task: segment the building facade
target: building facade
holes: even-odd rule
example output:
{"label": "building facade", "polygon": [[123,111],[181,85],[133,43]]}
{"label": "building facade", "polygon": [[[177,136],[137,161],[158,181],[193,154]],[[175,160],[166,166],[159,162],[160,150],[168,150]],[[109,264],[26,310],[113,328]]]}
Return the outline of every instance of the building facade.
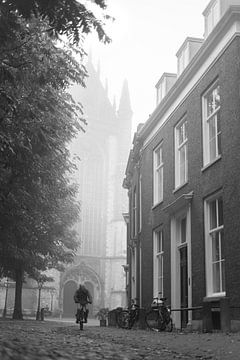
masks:
{"label": "building facade", "polygon": [[145,307],[151,303],[153,296],[166,296],[172,309],[173,322],[177,328],[189,327],[206,329],[211,328],[219,329],[240,327],[240,296],[239,261],[240,251],[239,198],[240,194],[238,156],[240,148],[240,86],[240,0],[212,0],[204,11],[205,30],[203,39],[187,38],[177,53],[177,74],[164,73],[156,85],[157,95],[157,106],[147,121],[139,126],[133,140],[133,146],[129,156],[123,186],[128,189],[129,201],[128,269],[129,299],[137,297],[141,306]]}

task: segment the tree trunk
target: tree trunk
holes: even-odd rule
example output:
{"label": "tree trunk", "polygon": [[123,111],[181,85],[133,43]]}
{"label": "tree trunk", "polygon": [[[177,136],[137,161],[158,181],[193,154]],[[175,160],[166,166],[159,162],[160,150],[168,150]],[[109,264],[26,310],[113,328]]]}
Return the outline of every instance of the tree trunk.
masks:
{"label": "tree trunk", "polygon": [[19,269],[16,269],[15,278],[16,282],[15,291],[15,302],[14,306],[13,319],[22,320],[23,320],[22,309],[22,294],[23,276],[23,272],[21,268],[17,268]]}

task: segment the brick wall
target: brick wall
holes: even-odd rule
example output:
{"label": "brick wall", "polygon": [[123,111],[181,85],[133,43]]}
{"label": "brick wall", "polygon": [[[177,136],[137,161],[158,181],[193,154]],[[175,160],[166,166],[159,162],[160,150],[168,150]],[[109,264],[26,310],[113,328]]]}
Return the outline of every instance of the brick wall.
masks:
{"label": "brick wall", "polygon": [[[142,246],[143,288],[143,306],[151,302],[153,290],[153,269],[152,258],[153,254],[152,241],[152,232],[158,225],[163,225],[164,231],[164,281],[165,295],[170,298],[171,281],[170,274],[170,216],[162,209],[181,195],[193,191],[191,220],[192,262],[192,278],[193,306],[201,305],[203,298],[206,294],[205,287],[205,268],[203,208],[204,199],[209,195],[219,189],[223,188],[224,216],[224,237],[226,264],[226,274],[227,294],[230,298],[231,304],[240,304],[240,274],[240,227],[239,214],[240,186],[239,182],[240,176],[239,156],[240,152],[240,92],[239,88],[240,82],[240,39],[236,38],[201,80],[181,105],[172,115],[158,134],[144,150],[141,163],[142,185],[142,202],[143,224],[140,238]],[[217,77],[219,78],[221,101],[221,122],[222,158],[210,167],[202,171],[203,164],[202,157],[202,106],[201,97],[204,92]],[[187,184],[174,193],[174,127],[186,113],[188,123],[188,158],[189,180]],[[164,174],[164,201],[152,209],[152,165],[152,150],[163,140]]]}

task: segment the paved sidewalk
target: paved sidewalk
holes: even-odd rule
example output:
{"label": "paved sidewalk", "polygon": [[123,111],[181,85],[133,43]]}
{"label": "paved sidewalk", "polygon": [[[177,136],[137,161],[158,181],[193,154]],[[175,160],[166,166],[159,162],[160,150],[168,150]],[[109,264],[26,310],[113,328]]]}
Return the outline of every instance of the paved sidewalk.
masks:
{"label": "paved sidewalk", "polygon": [[176,333],[158,333],[142,330],[126,330],[115,328],[94,326],[89,323],[81,332],[77,324],[66,321],[43,321],[45,322],[30,320],[19,321],[7,320],[0,320],[0,360],[98,360],[102,359],[123,360],[174,360],[178,359],[213,360],[240,360],[240,333],[228,334],[216,333],[212,334],[192,333],[188,334]]}

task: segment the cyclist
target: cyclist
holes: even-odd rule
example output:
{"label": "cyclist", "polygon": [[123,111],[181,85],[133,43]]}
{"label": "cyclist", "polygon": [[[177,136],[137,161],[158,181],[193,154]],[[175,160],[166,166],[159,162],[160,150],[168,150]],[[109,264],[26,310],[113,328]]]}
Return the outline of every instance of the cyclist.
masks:
{"label": "cyclist", "polygon": [[[75,303],[78,303],[83,307],[84,311],[84,322],[87,323],[87,320],[89,311],[87,308],[87,304],[90,303],[91,305],[92,301],[92,297],[88,289],[82,284],[80,284],[74,295],[74,299]],[[76,323],[80,322],[79,321],[76,313]]]}

